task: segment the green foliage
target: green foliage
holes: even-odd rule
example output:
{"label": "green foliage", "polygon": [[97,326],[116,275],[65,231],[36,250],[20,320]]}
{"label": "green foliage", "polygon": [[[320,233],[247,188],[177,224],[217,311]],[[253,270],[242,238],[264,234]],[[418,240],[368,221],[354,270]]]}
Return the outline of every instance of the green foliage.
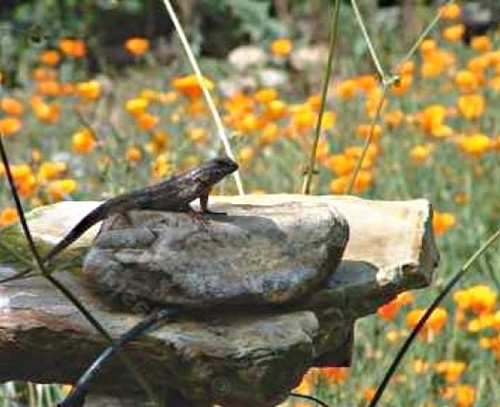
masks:
{"label": "green foliage", "polygon": [[244,33],[249,35],[251,42],[259,42],[263,40],[269,40],[284,32],[284,26],[277,20],[270,17],[270,5],[269,1],[262,0],[258,1],[252,0],[226,0],[222,1],[212,0],[213,3],[225,3],[230,10],[239,20],[241,24],[239,30]]}

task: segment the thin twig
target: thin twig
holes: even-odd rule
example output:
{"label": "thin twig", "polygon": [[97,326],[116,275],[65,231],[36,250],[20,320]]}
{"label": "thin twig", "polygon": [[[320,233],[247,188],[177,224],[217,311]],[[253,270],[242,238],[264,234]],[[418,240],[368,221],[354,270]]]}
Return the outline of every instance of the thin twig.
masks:
{"label": "thin twig", "polygon": [[[428,34],[440,20],[442,13],[442,9],[440,9],[433,19],[420,35],[417,40],[407,53],[401,60],[397,65],[396,69],[393,71],[397,72],[398,68],[402,65],[413,56],[422,42]],[[453,3],[455,1],[448,1],[447,4]]]}
{"label": "thin twig", "polygon": [[328,404],[317,398],[313,396],[297,393],[292,392],[292,393],[289,394],[289,396],[298,398],[302,398],[307,400],[312,401],[323,407],[330,407]]}
{"label": "thin twig", "polygon": [[321,103],[316,124],[314,139],[309,162],[303,188],[303,194],[310,195],[312,181],[315,171],[316,153],[321,133],[322,121],[326,103],[326,98],[328,91],[328,86],[331,75],[333,58],[337,43],[338,21],[340,6],[340,0],[336,0],[332,14],[332,24],[330,30],[330,37],[329,52],[324,80],[322,90],[321,99]]}
{"label": "thin twig", "polygon": [[351,0],[351,2],[356,19],[357,22],[360,27],[362,33],[366,44],[369,50],[370,54],[378,73],[380,80],[385,81],[385,73],[376,54],[374,47],[368,34],[362,17],[355,0]]}
{"label": "thin twig", "polygon": [[[178,34],[189,61],[198,81],[198,84],[202,90],[203,94],[211,112],[211,114],[215,123],[219,137],[222,142],[227,155],[232,159],[236,161],[224,129],[223,123],[208,89],[205,84],[204,79],[198,64],[191,50],[190,46],[183,29],[169,0],[163,0],[163,2]],[[233,173],[239,195],[244,195],[243,187],[240,176],[239,171]]]}
{"label": "thin twig", "polygon": [[441,302],[456,284],[464,275],[470,267],[494,242],[500,235],[500,227],[493,235],[489,237],[473,255],[468,259],[464,265],[452,278],[427,309],[397,353],[392,363],[386,372],[377,390],[368,407],[375,407],[382,395],[390,380],[404,356],[419,333],[433,312]]}
{"label": "thin twig", "polygon": [[115,344],[108,347],[96,358],[78,380],[74,388],[66,398],[58,405],[61,407],[68,407],[80,405],[83,402],[89,386],[91,382],[99,373],[105,365],[118,350],[129,342],[135,339],[149,330],[154,326],[162,322],[172,322],[179,316],[179,312],[175,310],[162,309],[154,312],[145,319],[141,321],[120,337]]}

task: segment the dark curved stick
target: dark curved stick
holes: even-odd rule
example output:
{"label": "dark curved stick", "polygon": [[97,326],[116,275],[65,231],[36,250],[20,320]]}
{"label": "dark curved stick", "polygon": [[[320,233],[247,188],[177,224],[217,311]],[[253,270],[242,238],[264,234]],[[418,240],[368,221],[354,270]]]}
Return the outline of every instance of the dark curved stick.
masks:
{"label": "dark curved stick", "polygon": [[143,334],[157,324],[166,320],[171,322],[179,316],[179,311],[171,309],[163,309],[154,312],[145,319],[137,324],[124,334],[117,340],[115,345],[107,347],[92,363],[80,377],[77,382],[74,388],[66,398],[62,402],[58,404],[58,407],[80,407],[84,404],[85,398],[90,382],[102,369],[105,363],[107,363],[118,349]]}
{"label": "dark curved stick", "polygon": [[289,395],[289,396],[298,398],[302,398],[307,400],[312,401],[323,407],[329,407],[331,406],[321,400],[313,396],[308,395],[304,394],[291,392]]}

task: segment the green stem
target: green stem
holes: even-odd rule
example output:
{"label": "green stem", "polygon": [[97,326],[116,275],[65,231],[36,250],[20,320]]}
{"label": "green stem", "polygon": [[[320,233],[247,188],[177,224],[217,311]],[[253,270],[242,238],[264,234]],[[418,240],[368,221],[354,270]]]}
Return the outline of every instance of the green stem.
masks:
{"label": "green stem", "polygon": [[321,132],[322,121],[326,103],[326,98],[328,90],[328,85],[332,70],[333,57],[337,43],[338,31],[338,21],[340,6],[340,0],[336,0],[332,14],[332,21],[330,37],[329,53],[327,63],[326,72],[323,84],[321,98],[321,103],[316,124],[314,139],[306,175],[304,182],[303,191],[304,194],[310,194],[312,181],[315,169],[316,154]]}
{"label": "green stem", "polygon": [[376,112],[372,121],[368,137],[366,137],[362,152],[358,160],[354,171],[347,189],[345,193],[348,195],[352,193],[355,183],[357,177],[361,169],[363,161],[370,146],[373,137],[375,126],[378,120],[386,97],[388,86],[387,84],[383,84],[383,91],[376,109]]}

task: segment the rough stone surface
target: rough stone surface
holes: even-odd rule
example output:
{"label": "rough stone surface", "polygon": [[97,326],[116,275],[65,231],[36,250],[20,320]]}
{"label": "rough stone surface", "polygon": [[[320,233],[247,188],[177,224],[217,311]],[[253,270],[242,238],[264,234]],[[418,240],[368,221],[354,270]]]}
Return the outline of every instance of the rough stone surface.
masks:
{"label": "rough stone surface", "polygon": [[343,217],[323,203],[296,202],[289,204],[285,203],[273,206],[223,205],[222,209],[227,215],[212,216],[205,225],[194,221],[190,215],[148,211],[132,212],[126,218],[110,218],[85,260],[84,270],[97,288],[112,296],[130,295],[160,304],[207,308],[216,305],[248,305],[255,306],[289,302],[309,293],[334,272],[341,259],[348,237],[348,227]]}

